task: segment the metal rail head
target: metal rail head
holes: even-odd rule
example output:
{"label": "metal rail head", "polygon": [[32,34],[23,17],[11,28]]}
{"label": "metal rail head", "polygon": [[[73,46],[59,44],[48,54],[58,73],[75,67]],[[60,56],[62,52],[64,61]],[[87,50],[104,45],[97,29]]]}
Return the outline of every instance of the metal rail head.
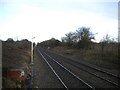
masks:
{"label": "metal rail head", "polygon": [[[86,72],[99,78],[110,83],[119,87],[120,87],[120,85],[114,82],[104,78],[99,76],[99,75],[96,74],[88,71],[82,68],[80,68],[80,69]],[[74,66],[76,66],[74,64],[70,63],[68,64],[70,64]],[[78,66],[77,67],[79,68]]]}
{"label": "metal rail head", "polygon": [[[63,68],[73,75],[78,79],[85,83],[87,86],[87,83],[85,82],[73,73],[62,65],[53,58],[44,52],[43,51],[41,51],[45,54],[55,62]],[[81,64],[96,70],[104,73],[115,77],[120,78],[120,77],[116,75],[106,71],[104,71],[100,69],[89,66],[82,63],[79,64]],[[95,76],[104,80],[110,83],[119,87],[120,87],[120,85],[116,83],[109,80],[103,78],[93,73],[89,72],[90,74],[95,75]],[[91,87],[88,83],[88,86],[94,89],[95,88]],[[71,58],[71,60],[72,60],[72,59]],[[86,70],[85,69],[85,71],[86,71]],[[87,72],[88,72],[88,71],[87,70]]]}
{"label": "metal rail head", "polygon": [[[95,70],[98,70],[99,71],[107,74],[115,77],[120,78],[120,76],[118,75],[116,75],[107,71],[103,70],[93,67],[87,65],[79,62],[73,61],[71,58],[70,60],[76,63],[78,63],[82,65],[86,66]],[[68,58],[63,56],[63,55],[59,55],[65,58]]]}
{"label": "metal rail head", "polygon": [[90,88],[94,90],[96,89],[90,85],[86,82],[80,78],[72,72],[62,65],[50,56],[44,52],[42,50],[42,52],[48,56],[50,58],[56,63],[67,71],[79,80],[81,81]]}
{"label": "metal rail head", "polygon": [[59,76],[52,67],[43,55],[38,48],[38,51],[47,64],[56,76],[58,79],[67,90],[68,90],[68,88]]}

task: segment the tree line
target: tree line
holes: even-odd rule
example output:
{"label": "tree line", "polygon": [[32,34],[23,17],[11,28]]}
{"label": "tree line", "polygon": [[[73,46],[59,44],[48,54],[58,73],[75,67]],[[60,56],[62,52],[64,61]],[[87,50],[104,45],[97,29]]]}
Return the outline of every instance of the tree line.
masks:
{"label": "tree line", "polygon": [[40,43],[41,45],[41,46],[45,47],[49,47],[62,46],[76,48],[80,49],[81,48],[87,48],[85,49],[91,48],[91,44],[93,43],[92,40],[95,39],[94,35],[91,31],[90,33],[90,28],[84,27],[79,27],[81,28],[77,28],[79,29],[75,31],[77,32],[72,32],[66,33],[64,37],[61,38],[61,41],[57,40],[58,39],[53,38],[49,40],[44,41]]}
{"label": "tree line", "polygon": [[61,41],[58,40],[54,38],[52,38],[49,40],[44,41],[40,43],[41,46],[46,47],[52,47],[52,48],[57,46],[61,46],[73,48],[80,49],[94,49],[96,46],[100,48],[100,50],[104,51],[107,47],[108,49],[108,46],[111,46],[113,48],[117,46],[118,46],[117,40],[114,39],[116,38],[111,38],[108,34],[102,38],[100,42],[98,43],[97,43],[92,40],[95,40],[95,35],[98,33],[95,33],[91,32],[89,27],[80,27],[74,32],[70,32],[66,33],[64,37],[61,38]]}

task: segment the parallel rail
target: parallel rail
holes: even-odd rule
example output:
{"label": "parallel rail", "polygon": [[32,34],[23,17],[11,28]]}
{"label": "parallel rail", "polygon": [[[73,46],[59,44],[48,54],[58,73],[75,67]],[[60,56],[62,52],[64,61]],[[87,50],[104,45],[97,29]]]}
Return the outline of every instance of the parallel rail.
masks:
{"label": "parallel rail", "polygon": [[[109,72],[104,70],[101,70],[101,69],[90,66],[87,65],[79,62],[73,61],[72,59],[68,59],[75,63],[80,63],[78,64],[83,65],[89,68],[99,71],[112,76],[117,78],[120,79],[120,76]],[[63,57],[62,54],[61,56]],[[64,58],[66,58],[65,56]]]}
{"label": "parallel rail", "polygon": [[48,62],[46,59],[39,50],[38,51],[47,64],[52,71],[56,76],[58,79],[67,90],[68,90],[68,88],[62,80],[58,75],[56,72]]}
{"label": "parallel rail", "polygon": [[69,62],[66,62],[74,66],[75,67],[76,67],[86,72],[99,78],[112,84],[116,86],[120,87],[120,85],[119,84],[115,82],[105,78],[100,76],[100,75],[93,73],[87,70],[82,68],[79,66]]}
{"label": "parallel rail", "polygon": [[[75,67],[76,67],[86,72],[99,78],[112,84],[118,87],[120,87],[119,83],[120,77],[120,76],[110,73],[106,71],[101,70],[97,68],[92,67],[78,62],[74,61],[71,59],[68,60],[67,58],[66,61],[65,60],[63,61],[68,63]],[[93,73],[87,70],[80,67],[81,65],[87,68],[95,70],[98,72],[98,71],[102,73],[103,74],[105,74],[110,75],[110,76],[118,79],[118,83],[115,82],[100,76],[100,75]],[[52,58],[47,54],[44,52],[46,55],[52,59],[57,63],[59,63],[59,62]],[[79,64],[79,65],[78,66],[78,64]]]}
{"label": "parallel rail", "polygon": [[48,65],[52,71],[56,76],[61,83],[64,87],[64,88],[68,89],[69,88],[64,82],[61,78],[57,73],[55,70],[45,57],[42,53],[43,53],[50,58],[52,62],[58,65],[68,73],[78,80],[83,83],[88,87],[86,88],[89,88],[93,90],[95,90],[95,88],[94,87],[90,85],[79,77],[72,72],[61,64],[54,59],[50,56],[44,52],[43,51],[41,52],[38,48],[38,51],[42,57]]}

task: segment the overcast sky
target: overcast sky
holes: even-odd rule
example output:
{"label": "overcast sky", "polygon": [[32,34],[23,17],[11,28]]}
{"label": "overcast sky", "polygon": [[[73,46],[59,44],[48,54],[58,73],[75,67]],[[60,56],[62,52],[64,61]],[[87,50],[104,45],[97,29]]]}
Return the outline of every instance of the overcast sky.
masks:
{"label": "overcast sky", "polygon": [[95,33],[99,33],[94,37],[96,37],[96,41],[99,42],[102,38],[104,35],[108,34],[113,37],[118,37],[118,1],[120,0],[92,0],[88,2],[87,0],[0,0],[0,39],[5,40],[8,38],[19,39],[17,40],[26,39],[31,40],[33,34],[35,37],[34,41],[36,42],[40,42],[54,37],[55,38],[61,40],[61,36],[62,38],[66,33],[71,32],[75,32],[78,28],[83,26],[90,27],[91,32]]}

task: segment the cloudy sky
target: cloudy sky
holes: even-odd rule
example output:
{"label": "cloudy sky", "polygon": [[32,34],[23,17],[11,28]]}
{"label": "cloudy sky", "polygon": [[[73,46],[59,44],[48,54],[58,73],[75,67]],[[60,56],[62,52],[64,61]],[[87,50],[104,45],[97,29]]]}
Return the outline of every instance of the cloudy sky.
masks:
{"label": "cloudy sky", "polygon": [[104,35],[108,34],[112,37],[118,37],[118,1],[120,0],[89,0],[89,3],[88,0],[0,0],[0,39],[5,40],[8,38],[19,39],[17,40],[26,39],[31,40],[33,34],[35,37],[34,41],[36,42],[40,42],[46,40],[47,40],[53,37],[60,40],[66,33],[71,32],[75,32],[78,28],[83,26],[90,27],[91,32],[95,33],[99,33],[94,37],[96,37],[96,41],[99,42],[102,38]]}

